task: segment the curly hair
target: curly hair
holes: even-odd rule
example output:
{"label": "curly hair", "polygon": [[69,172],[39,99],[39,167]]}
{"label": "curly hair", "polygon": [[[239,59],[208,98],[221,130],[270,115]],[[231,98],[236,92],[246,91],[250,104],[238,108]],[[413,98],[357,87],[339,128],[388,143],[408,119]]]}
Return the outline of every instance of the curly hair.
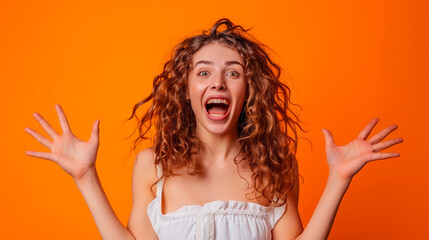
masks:
{"label": "curly hair", "polygon": [[[176,170],[188,169],[188,174],[194,175],[202,173],[202,164],[199,155],[202,144],[196,135],[196,120],[190,104],[186,99],[189,73],[192,69],[192,59],[195,53],[208,44],[215,42],[223,43],[237,51],[244,61],[244,73],[248,86],[248,95],[239,118],[239,135],[240,151],[233,161],[237,164],[244,160],[248,163],[252,172],[253,189],[258,192],[272,204],[280,206],[286,203],[287,195],[292,188],[297,176],[293,163],[295,159],[297,147],[297,126],[302,130],[298,116],[290,110],[290,96],[290,88],[280,81],[281,70],[279,66],[273,62],[267,52],[267,47],[260,43],[239,25],[234,25],[229,19],[219,19],[209,31],[203,31],[202,34],[187,38],[174,48],[171,59],[165,63],[162,73],[155,77],[153,81],[153,90],[149,96],[136,104],[129,119],[136,117],[138,121],[138,136],[134,143],[134,150],[147,136],[150,128],[155,124],[155,135],[153,139],[155,158],[155,163],[162,166],[164,178],[175,174]],[[153,101],[140,120],[136,113],[137,109],[151,101]]]}

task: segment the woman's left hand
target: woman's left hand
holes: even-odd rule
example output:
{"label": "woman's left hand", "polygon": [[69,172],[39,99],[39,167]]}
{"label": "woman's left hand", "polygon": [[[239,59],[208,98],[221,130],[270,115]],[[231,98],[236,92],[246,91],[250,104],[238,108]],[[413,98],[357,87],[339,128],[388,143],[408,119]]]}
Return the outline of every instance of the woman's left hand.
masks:
{"label": "woman's left hand", "polygon": [[326,129],[322,129],[325,136],[327,160],[329,165],[330,173],[335,174],[343,180],[347,182],[351,181],[352,177],[362,169],[365,164],[371,161],[386,159],[390,158],[399,157],[399,153],[380,153],[379,151],[386,149],[396,144],[403,142],[403,138],[398,138],[381,142],[383,139],[398,127],[397,125],[391,125],[378,133],[368,140],[366,140],[377,123],[379,118],[375,118],[362,130],[356,139],[344,146],[337,146],[334,142],[331,132]]}

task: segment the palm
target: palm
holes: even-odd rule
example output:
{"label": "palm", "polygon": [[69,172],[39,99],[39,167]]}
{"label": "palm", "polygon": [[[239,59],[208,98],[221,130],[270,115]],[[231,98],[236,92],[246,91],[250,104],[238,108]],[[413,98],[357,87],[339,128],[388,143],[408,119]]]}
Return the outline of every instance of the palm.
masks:
{"label": "palm", "polygon": [[364,128],[356,139],[344,146],[339,146],[335,145],[333,138],[329,130],[323,129],[324,135],[325,135],[327,159],[330,169],[336,173],[341,177],[345,179],[350,180],[367,162],[371,161],[391,158],[400,156],[398,153],[381,153],[379,152],[403,141],[401,138],[381,142],[387,135],[397,128],[397,126],[393,125],[383,130],[376,134],[370,139],[366,140],[374,127],[378,121],[378,119],[374,119]]}
{"label": "palm", "polygon": [[[72,173],[77,172],[78,168],[88,168],[94,165],[96,157],[98,145],[97,147],[89,142],[85,142],[79,139],[72,135],[72,136],[66,135],[68,136],[62,136],[55,140],[52,149],[51,153],[55,158],[58,164],[67,172],[72,175]],[[79,175],[78,173],[75,175]]]}
{"label": "palm", "polygon": [[98,121],[95,122],[92,131],[90,140],[86,142],[79,139],[74,136],[70,129],[67,119],[60,106],[56,106],[63,133],[62,135],[58,135],[48,122],[38,114],[34,115],[44,129],[50,136],[53,140],[51,141],[29,128],[25,130],[43,145],[49,148],[52,152],[37,152],[27,151],[26,153],[31,156],[51,160],[57,163],[68,173],[74,178],[77,179],[81,177],[90,169],[95,166],[96,157],[99,144],[98,137]]}

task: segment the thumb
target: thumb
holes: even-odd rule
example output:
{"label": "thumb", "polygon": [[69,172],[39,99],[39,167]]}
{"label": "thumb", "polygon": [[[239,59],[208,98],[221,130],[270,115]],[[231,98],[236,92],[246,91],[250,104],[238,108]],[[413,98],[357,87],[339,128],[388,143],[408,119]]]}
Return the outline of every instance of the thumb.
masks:
{"label": "thumb", "polygon": [[333,137],[331,133],[328,129],[322,129],[322,131],[324,135],[325,139],[326,147],[330,147],[335,146],[335,143]]}
{"label": "thumb", "polygon": [[93,125],[92,128],[91,135],[89,141],[89,142],[93,142],[98,143],[99,139],[99,126],[100,120],[96,120]]}

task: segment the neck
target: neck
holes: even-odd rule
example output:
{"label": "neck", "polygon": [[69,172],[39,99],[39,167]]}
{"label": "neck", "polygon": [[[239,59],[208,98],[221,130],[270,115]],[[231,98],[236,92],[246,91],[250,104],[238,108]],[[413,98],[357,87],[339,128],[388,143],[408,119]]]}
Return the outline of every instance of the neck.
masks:
{"label": "neck", "polygon": [[226,134],[218,135],[212,134],[207,132],[203,133],[200,132],[198,135],[199,139],[203,142],[203,147],[200,152],[201,158],[206,166],[224,166],[231,163],[235,156],[236,157],[240,150],[240,144],[237,142],[238,138],[238,132],[231,132]]}

